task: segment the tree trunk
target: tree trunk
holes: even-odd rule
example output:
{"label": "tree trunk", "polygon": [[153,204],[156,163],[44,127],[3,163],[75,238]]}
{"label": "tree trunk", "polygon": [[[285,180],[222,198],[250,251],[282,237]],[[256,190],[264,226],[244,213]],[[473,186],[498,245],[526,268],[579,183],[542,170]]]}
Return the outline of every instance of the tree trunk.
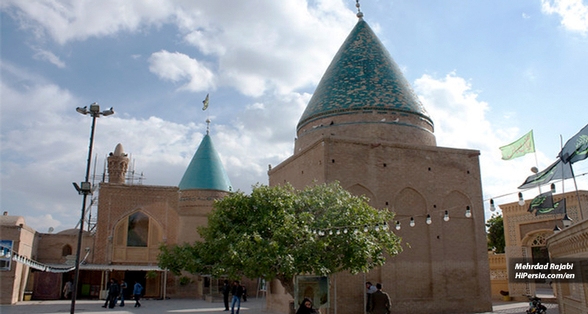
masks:
{"label": "tree trunk", "polygon": [[294,297],[294,286],[293,277],[287,277],[283,275],[279,275],[275,278],[278,279],[288,294],[290,294],[290,296]]}
{"label": "tree trunk", "polygon": [[[288,277],[281,275],[279,275],[275,278],[278,279],[286,291],[290,296],[294,298],[294,284],[293,277]],[[296,304],[292,301],[290,302],[289,303],[289,314],[295,314],[296,310]]]}

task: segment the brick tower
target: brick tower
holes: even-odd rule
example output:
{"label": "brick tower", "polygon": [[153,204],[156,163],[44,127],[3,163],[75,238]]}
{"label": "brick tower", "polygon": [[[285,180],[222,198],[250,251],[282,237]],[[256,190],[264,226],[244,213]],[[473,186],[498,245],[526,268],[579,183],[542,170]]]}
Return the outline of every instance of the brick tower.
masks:
{"label": "brick tower", "polygon": [[[396,212],[395,221],[390,221],[388,225],[401,227],[391,229],[403,239],[403,252],[389,259],[385,265],[366,274],[354,275],[340,273],[329,277],[330,283],[328,313],[365,313],[364,281],[381,282],[392,299],[392,313],[462,313],[491,311],[490,288],[478,150],[437,147],[434,132],[434,123],[389,53],[359,13],[359,20],[335,56],[323,76],[298,123],[295,150],[292,156],[268,171],[270,186],[288,182],[298,188],[317,183],[339,181],[344,188],[357,195],[367,195],[373,207]],[[283,305],[284,294],[273,289],[270,301],[276,308]]]}

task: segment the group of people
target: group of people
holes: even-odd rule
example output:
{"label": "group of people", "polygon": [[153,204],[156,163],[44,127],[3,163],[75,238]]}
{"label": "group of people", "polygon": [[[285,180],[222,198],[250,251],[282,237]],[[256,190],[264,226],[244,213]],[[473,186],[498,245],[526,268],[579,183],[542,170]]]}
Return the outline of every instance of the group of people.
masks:
{"label": "group of people", "polygon": [[230,285],[228,280],[224,280],[224,284],[222,288],[223,298],[224,303],[225,307],[225,311],[229,311],[229,294],[233,295],[232,296],[231,303],[231,314],[235,314],[235,306],[237,307],[236,314],[239,314],[240,309],[241,297],[245,303],[247,300],[247,291],[245,286],[241,285],[239,281],[234,281]]}
{"label": "group of people", "polygon": [[[382,286],[379,282],[374,286],[369,280],[366,284],[367,297],[366,308],[366,312],[370,314],[389,314],[391,304],[389,295],[385,292],[382,291]],[[299,307],[296,314],[320,314],[319,310],[314,308],[312,300],[309,298],[304,298]]]}
{"label": "group of people", "polygon": [[367,296],[366,309],[367,313],[374,314],[389,314],[391,304],[389,295],[385,292],[382,291],[382,284],[378,283],[374,286],[369,280],[366,284]]}
{"label": "group of people", "polygon": [[[112,277],[107,285],[108,294],[104,303],[103,308],[109,307],[110,308],[114,308],[120,298],[120,305],[118,306],[125,307],[124,299],[125,293],[126,295],[127,283],[123,280],[121,280],[120,285],[117,280]],[[143,288],[141,284],[136,280],[133,288],[132,295],[135,301],[134,307],[141,307],[140,299],[143,292]]]}
{"label": "group of people", "polygon": [[[367,297],[366,308],[367,313],[374,314],[390,314],[390,298],[388,294],[382,291],[382,286],[379,282],[374,286],[369,280],[366,284]],[[247,294],[245,286],[241,285],[239,281],[234,281],[230,285],[228,280],[224,280],[224,284],[222,290],[225,308],[225,311],[229,311],[229,294],[232,294],[231,307],[231,314],[235,314],[235,306],[236,308],[236,314],[239,314],[241,297],[245,303],[247,300]],[[127,287],[127,283],[121,279],[120,285],[116,279],[111,278],[107,286],[108,294],[105,304],[101,307],[115,308],[114,307],[120,298],[120,306],[125,307],[124,298]],[[318,314],[321,312],[314,308],[311,298],[304,298],[295,314]],[[143,286],[137,281],[135,281],[132,294],[135,301],[135,307],[140,307],[141,303],[139,301],[143,292]],[[71,297],[72,285],[71,280],[64,285],[63,294],[66,299]]]}

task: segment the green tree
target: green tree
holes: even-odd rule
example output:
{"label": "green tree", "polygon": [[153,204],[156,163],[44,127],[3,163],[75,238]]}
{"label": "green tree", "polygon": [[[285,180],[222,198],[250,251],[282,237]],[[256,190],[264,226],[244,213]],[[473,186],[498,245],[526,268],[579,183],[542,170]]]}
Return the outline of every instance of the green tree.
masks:
{"label": "green tree", "polygon": [[499,214],[493,214],[491,218],[487,220],[486,225],[488,232],[488,248],[491,250],[495,248],[497,253],[505,253],[505,239],[503,217]]}
{"label": "green tree", "polygon": [[215,202],[214,209],[208,217],[208,225],[198,229],[204,241],[176,246],[162,246],[158,265],[177,274],[184,270],[193,273],[205,273],[220,276],[276,279],[280,281],[288,293],[294,295],[293,277],[302,274],[327,275],[342,271],[354,273],[363,272],[384,264],[387,256],[397,255],[401,250],[400,238],[388,229],[388,222],[392,221],[394,214],[388,210],[377,210],[369,205],[366,198],[352,195],[336,183],[315,185],[302,190],[296,190],[290,185],[270,187],[262,185],[255,185],[250,196],[238,191]]}

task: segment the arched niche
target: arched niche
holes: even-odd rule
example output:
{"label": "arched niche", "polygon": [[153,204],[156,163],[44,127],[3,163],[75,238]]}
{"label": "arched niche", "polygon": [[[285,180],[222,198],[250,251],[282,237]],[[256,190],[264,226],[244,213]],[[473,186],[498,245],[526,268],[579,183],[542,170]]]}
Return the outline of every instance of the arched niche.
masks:
{"label": "arched niche", "polygon": [[[437,233],[441,250],[443,265],[442,263],[443,278],[445,279],[446,291],[452,291],[452,295],[468,296],[477,295],[479,288],[477,269],[480,269],[476,266],[479,258],[478,251],[474,220],[475,211],[473,207],[470,198],[460,191],[452,191],[443,198],[442,203],[437,206],[439,210],[434,216],[436,221],[441,227],[441,232]],[[449,221],[442,220],[447,210]],[[466,212],[469,208],[470,214],[468,218]]]}
{"label": "arched niche", "polygon": [[[432,297],[433,293],[433,275],[431,262],[432,258],[431,254],[430,228],[425,222],[427,211],[427,201],[423,195],[413,188],[407,187],[400,191],[393,200],[393,209],[396,213],[395,219],[401,223],[401,229],[397,230],[392,227],[394,232],[402,238],[402,242],[403,250],[400,254],[398,259],[394,260],[394,278],[389,279],[398,282],[409,282],[412,284],[403,286],[401,290],[392,290],[388,292],[394,295],[410,295],[415,299]],[[413,218],[415,223],[413,227],[410,226],[410,219]]]}
{"label": "arched niche", "polygon": [[345,189],[349,192],[354,195],[358,196],[362,196],[362,195],[368,198],[369,200],[370,205],[376,208],[378,208],[379,207],[375,205],[376,200],[374,195],[369,189],[364,186],[360,184],[355,184]]}
{"label": "arched niche", "polygon": [[66,257],[70,255],[72,255],[72,248],[69,244],[65,244],[62,248],[62,257]]}
{"label": "arched niche", "polygon": [[147,213],[141,210],[137,210],[122,218],[114,227],[113,246],[113,253],[112,260],[116,262],[156,262],[159,251],[159,246],[163,241],[163,229],[160,223]]}
{"label": "arched niche", "polygon": [[546,239],[554,233],[553,230],[544,229],[540,229],[529,233],[524,236],[522,240],[522,245],[526,250],[527,254],[526,256],[531,259],[532,263],[542,263],[549,262],[549,254],[546,243]]}

